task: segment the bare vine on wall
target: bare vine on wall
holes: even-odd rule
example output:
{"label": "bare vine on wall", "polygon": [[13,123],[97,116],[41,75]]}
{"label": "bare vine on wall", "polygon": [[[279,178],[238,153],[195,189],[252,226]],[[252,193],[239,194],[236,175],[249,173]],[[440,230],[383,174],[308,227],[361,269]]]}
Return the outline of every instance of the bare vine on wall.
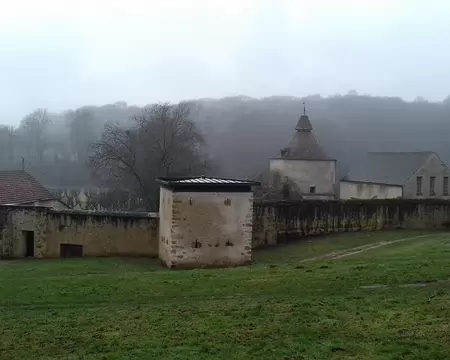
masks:
{"label": "bare vine on wall", "polygon": [[285,200],[302,199],[302,195],[300,190],[296,184],[293,181],[286,177],[282,177],[279,172],[266,172],[257,179],[261,182],[261,186],[255,189],[255,199],[260,200]]}
{"label": "bare vine on wall", "polygon": [[133,196],[128,191],[112,190],[102,190],[83,189],[79,190],[73,189],[64,189],[54,191],[54,194],[65,204],[71,209],[75,210],[90,211],[145,211],[145,201],[141,198]]}

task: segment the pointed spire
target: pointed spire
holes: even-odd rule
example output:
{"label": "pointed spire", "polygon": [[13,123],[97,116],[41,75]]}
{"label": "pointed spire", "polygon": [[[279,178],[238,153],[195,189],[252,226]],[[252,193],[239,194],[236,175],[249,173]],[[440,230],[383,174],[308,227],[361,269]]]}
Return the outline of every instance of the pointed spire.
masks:
{"label": "pointed spire", "polygon": [[303,114],[301,115],[295,128],[295,130],[299,131],[310,132],[312,131],[312,126],[309,119],[308,115],[306,115],[306,105],[304,100],[303,102]]}
{"label": "pointed spire", "polygon": [[287,147],[281,150],[281,158],[286,159],[309,160],[325,160],[329,159],[325,152],[319,144],[314,134],[312,126],[308,116],[306,113],[306,106],[303,101],[303,114],[301,115],[295,128],[296,132]]}

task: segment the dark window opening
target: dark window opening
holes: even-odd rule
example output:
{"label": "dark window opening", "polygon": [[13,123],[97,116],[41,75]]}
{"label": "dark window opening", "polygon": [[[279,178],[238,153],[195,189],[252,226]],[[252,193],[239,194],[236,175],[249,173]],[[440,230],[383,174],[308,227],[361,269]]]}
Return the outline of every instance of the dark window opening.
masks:
{"label": "dark window opening", "polygon": [[416,195],[420,196],[421,194],[422,196],[422,177],[420,176],[419,175],[416,179]]}
{"label": "dark window opening", "polygon": [[289,148],[283,148],[285,149],[281,149],[280,152],[281,153],[281,157],[285,157],[289,156]]}
{"label": "dark window opening", "polygon": [[431,176],[430,179],[430,196],[434,196],[436,195],[435,190],[435,182],[436,178],[435,176]]}
{"label": "dark window opening", "polygon": [[25,242],[25,257],[34,257],[35,255],[35,246],[34,231],[23,231],[23,235]]}
{"label": "dark window opening", "polygon": [[316,187],[314,186],[310,186],[310,193],[312,193],[312,194],[316,192]]}
{"label": "dark window opening", "polygon": [[60,256],[65,258],[70,257],[82,257],[83,255],[83,246],[81,245],[67,244],[60,244]]}
{"label": "dark window opening", "polygon": [[443,194],[444,196],[448,196],[449,195],[448,186],[448,182],[449,178],[448,177],[444,177],[443,180]]}

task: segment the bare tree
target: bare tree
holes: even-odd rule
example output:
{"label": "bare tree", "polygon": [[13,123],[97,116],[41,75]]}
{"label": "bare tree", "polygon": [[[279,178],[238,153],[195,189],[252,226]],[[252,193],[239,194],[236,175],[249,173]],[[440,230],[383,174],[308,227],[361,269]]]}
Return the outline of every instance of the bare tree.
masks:
{"label": "bare tree", "polygon": [[145,108],[140,115],[134,117],[132,126],[126,127],[106,123],[102,139],[93,145],[90,159],[90,163],[97,176],[110,187],[112,186],[129,191],[130,195],[142,200],[149,209],[154,208],[157,203],[158,191],[156,184],[156,178],[160,176],[176,176],[201,174],[209,169],[210,164],[204,153],[204,139],[194,122],[190,117],[189,106],[183,102],[175,106],[165,103]]}

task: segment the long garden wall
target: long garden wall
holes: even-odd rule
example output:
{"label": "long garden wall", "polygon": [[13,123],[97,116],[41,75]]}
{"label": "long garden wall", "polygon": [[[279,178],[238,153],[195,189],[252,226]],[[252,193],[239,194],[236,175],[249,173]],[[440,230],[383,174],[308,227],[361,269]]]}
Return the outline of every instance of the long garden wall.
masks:
{"label": "long garden wall", "polygon": [[362,201],[358,200],[340,201],[298,201],[258,202],[254,204],[253,233],[252,247],[256,248],[268,245],[273,245],[308,236],[342,232],[363,231],[371,231],[396,228],[419,229],[444,229],[450,226],[450,201],[412,200],[396,199],[394,200],[368,200]]}

